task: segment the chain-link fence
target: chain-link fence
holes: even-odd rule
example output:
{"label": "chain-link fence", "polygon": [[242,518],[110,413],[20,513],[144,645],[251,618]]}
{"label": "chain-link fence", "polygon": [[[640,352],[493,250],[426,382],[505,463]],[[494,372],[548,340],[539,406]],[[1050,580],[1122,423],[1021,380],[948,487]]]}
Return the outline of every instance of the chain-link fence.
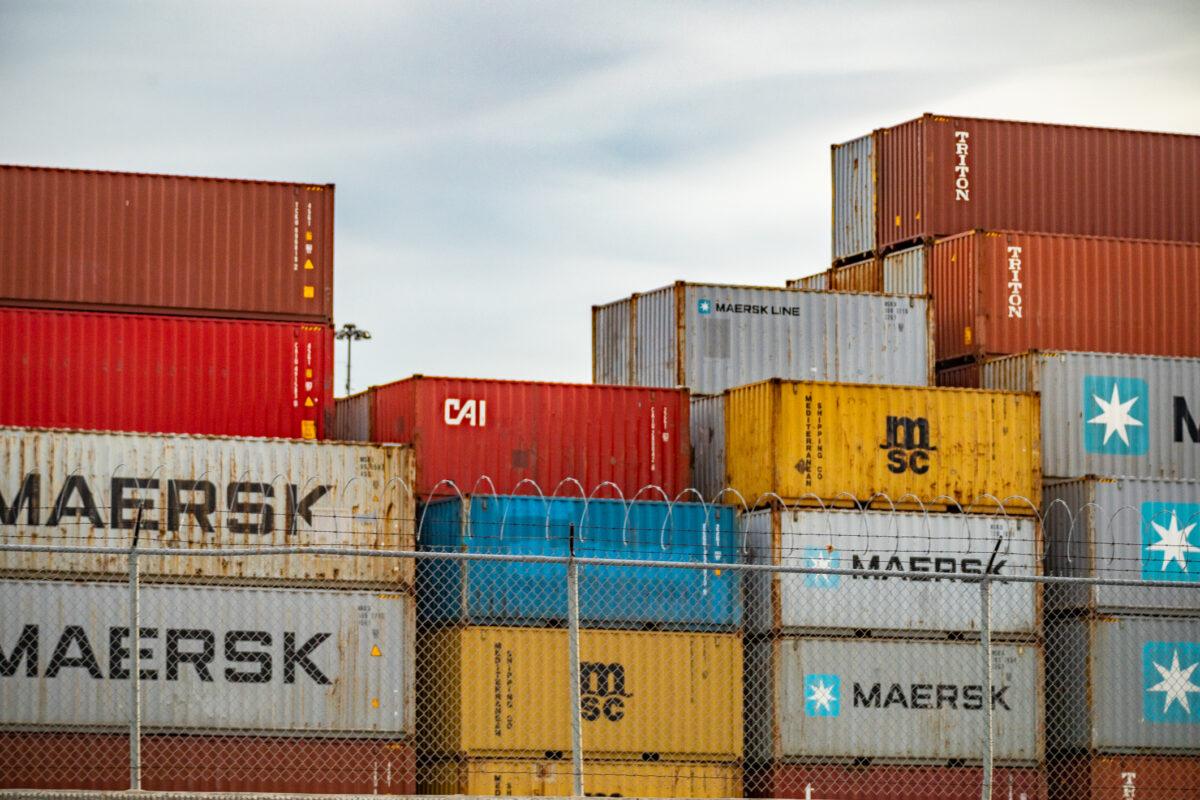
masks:
{"label": "chain-link fence", "polygon": [[[381,516],[338,499],[324,516],[304,507],[305,489],[278,493],[275,518],[268,526],[262,487],[214,505],[195,485],[163,504],[100,505],[76,491],[50,506],[10,501],[0,512],[0,788],[420,794],[849,798],[1196,798],[1200,792],[1200,508],[1174,505],[1108,508],[1053,499],[1038,516],[893,511],[885,497],[859,509],[787,506],[774,499],[734,506],[700,502],[491,495],[430,498],[419,515],[409,497]],[[229,510],[205,527],[210,505]]]}

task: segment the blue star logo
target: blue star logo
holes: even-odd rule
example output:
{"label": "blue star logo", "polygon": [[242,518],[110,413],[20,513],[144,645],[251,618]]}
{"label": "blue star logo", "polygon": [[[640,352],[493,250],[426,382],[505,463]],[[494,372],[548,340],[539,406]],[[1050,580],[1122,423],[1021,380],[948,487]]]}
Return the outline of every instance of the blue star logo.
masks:
{"label": "blue star logo", "polygon": [[1190,642],[1163,642],[1150,641],[1143,646],[1143,717],[1146,722],[1157,723],[1200,724],[1200,643]]}
{"label": "blue star logo", "polygon": [[[805,567],[817,569],[840,569],[840,559],[837,551],[831,548],[805,548],[803,559]],[[837,575],[810,573],[804,573],[804,588],[839,588],[841,576]]]}
{"label": "blue star logo", "polygon": [[705,315],[711,314],[712,310],[712,304],[710,300],[706,299],[699,299],[697,305],[698,314]]}
{"label": "blue star logo", "polygon": [[1147,381],[1134,378],[1086,375],[1083,382],[1084,440],[1086,452],[1119,455],[1145,455],[1149,448],[1149,433],[1148,416],[1149,392]]}
{"label": "blue star logo", "polygon": [[838,717],[840,713],[840,677],[832,674],[806,674],[804,681],[804,704],[806,716],[813,717]]}

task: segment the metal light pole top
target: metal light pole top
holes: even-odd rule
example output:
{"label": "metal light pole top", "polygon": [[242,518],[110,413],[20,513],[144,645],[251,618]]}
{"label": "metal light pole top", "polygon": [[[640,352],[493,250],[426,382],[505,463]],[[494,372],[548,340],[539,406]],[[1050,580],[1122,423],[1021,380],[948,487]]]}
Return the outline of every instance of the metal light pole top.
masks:
{"label": "metal light pole top", "polygon": [[345,323],[342,327],[335,332],[335,340],[347,340],[347,365],[346,394],[349,395],[351,391],[351,352],[352,342],[358,340],[367,340],[371,339],[371,335],[369,331],[360,328],[352,323]]}

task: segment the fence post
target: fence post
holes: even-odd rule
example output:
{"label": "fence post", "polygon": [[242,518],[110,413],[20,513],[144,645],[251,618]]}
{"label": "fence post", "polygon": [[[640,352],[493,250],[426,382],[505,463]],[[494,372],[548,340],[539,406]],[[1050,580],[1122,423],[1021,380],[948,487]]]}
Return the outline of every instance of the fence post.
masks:
{"label": "fence post", "polygon": [[992,800],[994,742],[993,731],[993,666],[991,636],[991,573],[1002,541],[998,538],[985,569],[980,584],[980,620],[981,646],[984,662],[984,725],[981,800]]}
{"label": "fence post", "polygon": [[139,503],[135,516],[132,539],[128,560],[129,566],[130,614],[129,627],[130,649],[130,728],[129,732],[130,764],[130,790],[141,791],[140,740],[141,714],[140,691],[140,604],[138,558],[137,550],[142,516],[142,507]]}
{"label": "fence post", "polygon": [[568,620],[569,652],[570,711],[572,743],[573,796],[584,797],[583,776],[581,701],[579,635],[578,567],[575,558],[575,526],[572,522],[569,527],[569,556],[567,564]]}

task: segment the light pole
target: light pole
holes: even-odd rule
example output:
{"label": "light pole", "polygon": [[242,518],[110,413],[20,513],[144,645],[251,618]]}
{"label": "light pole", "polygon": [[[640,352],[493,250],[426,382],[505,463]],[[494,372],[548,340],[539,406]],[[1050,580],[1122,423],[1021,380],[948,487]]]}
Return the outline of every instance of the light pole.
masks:
{"label": "light pole", "polygon": [[335,338],[339,340],[347,340],[347,363],[346,394],[349,395],[351,391],[351,352],[352,342],[356,340],[368,340],[372,338],[370,332],[359,328],[354,323],[345,323],[335,334]]}

